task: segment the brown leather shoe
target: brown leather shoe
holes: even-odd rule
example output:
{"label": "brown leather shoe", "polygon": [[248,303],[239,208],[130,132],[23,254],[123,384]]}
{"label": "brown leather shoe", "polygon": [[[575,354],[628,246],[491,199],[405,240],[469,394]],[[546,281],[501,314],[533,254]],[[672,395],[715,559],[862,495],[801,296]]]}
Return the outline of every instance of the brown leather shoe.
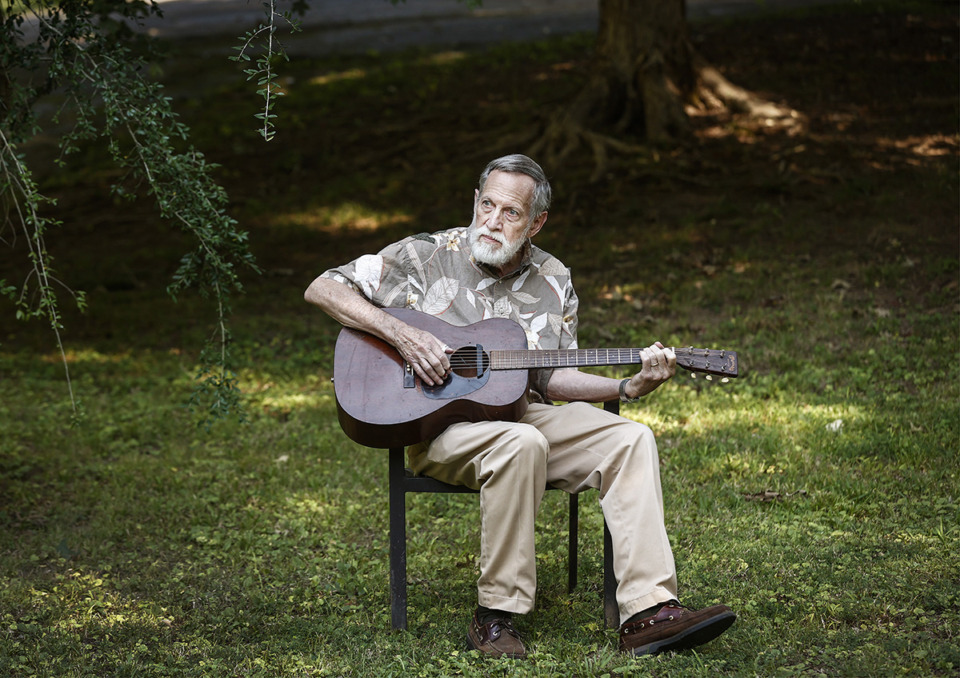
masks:
{"label": "brown leather shoe", "polygon": [[690,649],[711,641],[720,635],[736,621],[736,614],[726,605],[718,605],[700,610],[691,610],[682,606],[677,601],[669,601],[655,615],[622,624],[620,631],[620,650],[635,656]]}
{"label": "brown leather shoe", "polygon": [[467,636],[467,643],[469,648],[493,657],[505,657],[518,659],[526,657],[526,652],[519,633],[515,630],[510,620],[506,618],[498,618],[481,625],[475,614],[470,624]]}

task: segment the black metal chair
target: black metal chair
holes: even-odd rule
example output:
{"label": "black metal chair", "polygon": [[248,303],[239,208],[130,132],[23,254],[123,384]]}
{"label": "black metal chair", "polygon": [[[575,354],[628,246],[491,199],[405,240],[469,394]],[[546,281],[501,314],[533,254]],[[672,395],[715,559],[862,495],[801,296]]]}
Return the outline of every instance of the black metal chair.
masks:
{"label": "black metal chair", "polygon": [[[406,493],[478,493],[478,491],[461,486],[452,485],[424,476],[418,476],[405,466],[405,451],[403,447],[389,448],[390,554],[391,623],[394,630],[407,628],[406,526]],[[620,619],[616,598],[616,581],[613,569],[611,536],[604,520],[604,562],[603,593],[604,621],[608,628],[616,628]],[[568,591],[572,592],[577,586],[578,566],[579,496],[570,493],[569,500]],[[619,401],[604,402],[604,410],[619,414]]]}

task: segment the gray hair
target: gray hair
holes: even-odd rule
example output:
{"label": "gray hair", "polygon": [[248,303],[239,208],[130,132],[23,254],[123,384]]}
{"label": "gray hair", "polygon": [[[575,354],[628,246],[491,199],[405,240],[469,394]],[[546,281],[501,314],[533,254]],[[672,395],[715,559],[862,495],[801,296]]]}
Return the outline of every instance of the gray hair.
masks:
{"label": "gray hair", "polygon": [[531,177],[535,183],[531,208],[532,212],[531,219],[548,210],[550,205],[552,194],[550,183],[540,165],[527,156],[520,154],[512,154],[495,159],[489,163],[480,176],[479,183],[479,190],[482,194],[487,179],[493,171],[500,171],[524,174]]}

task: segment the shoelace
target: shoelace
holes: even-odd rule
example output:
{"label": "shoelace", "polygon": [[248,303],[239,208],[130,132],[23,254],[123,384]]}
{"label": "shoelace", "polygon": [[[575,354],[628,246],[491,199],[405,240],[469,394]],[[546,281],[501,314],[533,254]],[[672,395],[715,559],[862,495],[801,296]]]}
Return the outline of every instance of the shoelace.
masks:
{"label": "shoelace", "polygon": [[506,632],[515,637],[520,639],[520,634],[514,627],[511,620],[505,618],[495,619],[493,624],[491,627],[491,632],[495,632],[499,626],[500,632]]}
{"label": "shoelace", "polygon": [[[624,635],[635,633],[639,630],[656,624],[656,617],[662,612],[664,608],[673,608],[682,611],[690,611],[691,609],[681,604],[677,601],[673,600],[662,604],[653,614],[625,625],[621,632]],[[659,620],[661,624],[666,621],[673,621],[677,618],[672,614],[666,619]]]}

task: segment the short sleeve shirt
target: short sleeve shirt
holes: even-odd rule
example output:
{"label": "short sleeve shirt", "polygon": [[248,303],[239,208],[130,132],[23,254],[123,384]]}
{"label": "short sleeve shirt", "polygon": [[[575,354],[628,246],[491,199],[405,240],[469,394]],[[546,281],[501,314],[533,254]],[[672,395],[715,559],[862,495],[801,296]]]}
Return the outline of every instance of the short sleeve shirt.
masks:
{"label": "short sleeve shirt", "polygon": [[[325,271],[322,276],[350,286],[378,307],[406,307],[436,316],[453,325],[464,326],[495,317],[511,318],[525,330],[529,349],[577,349],[577,320],[578,300],[572,285],[570,269],[553,256],[528,242],[525,246],[520,269],[502,278],[495,269],[478,262],[472,256],[467,227],[434,233],[411,236],[388,246],[375,255],[365,255],[345,265]],[[544,397],[552,369],[531,371],[531,387]]]}

